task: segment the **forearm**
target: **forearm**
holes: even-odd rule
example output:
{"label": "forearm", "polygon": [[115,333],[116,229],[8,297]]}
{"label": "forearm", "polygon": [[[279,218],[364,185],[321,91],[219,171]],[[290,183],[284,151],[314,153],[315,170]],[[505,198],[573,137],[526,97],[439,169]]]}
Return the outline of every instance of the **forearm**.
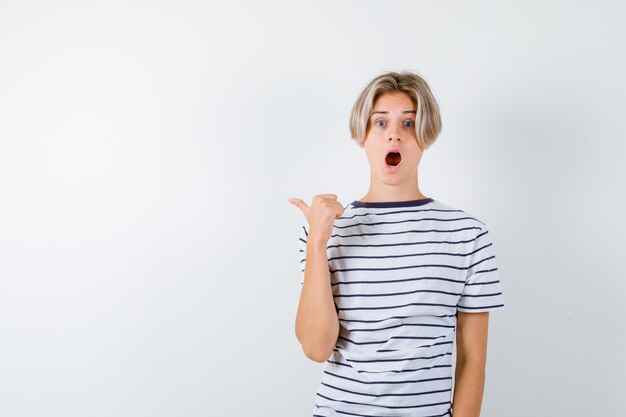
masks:
{"label": "forearm", "polygon": [[307,245],[304,281],[299,303],[296,320],[296,336],[300,342],[307,357],[318,362],[325,362],[332,352],[337,340],[339,332],[339,322],[331,288],[330,277],[327,254],[326,242],[315,242],[310,238]]}
{"label": "forearm", "polygon": [[455,375],[455,382],[453,398],[453,417],[479,417],[480,413],[485,381],[485,362],[480,360],[462,360],[457,360]]}

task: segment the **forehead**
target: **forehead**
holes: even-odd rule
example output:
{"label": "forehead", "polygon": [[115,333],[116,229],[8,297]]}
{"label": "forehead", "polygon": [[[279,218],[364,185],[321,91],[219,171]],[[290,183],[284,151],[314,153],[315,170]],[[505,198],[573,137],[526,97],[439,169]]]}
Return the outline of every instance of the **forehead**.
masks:
{"label": "forehead", "polygon": [[370,116],[374,114],[403,113],[416,113],[415,106],[411,98],[406,94],[402,92],[395,92],[391,93],[386,93],[378,97],[375,101]]}

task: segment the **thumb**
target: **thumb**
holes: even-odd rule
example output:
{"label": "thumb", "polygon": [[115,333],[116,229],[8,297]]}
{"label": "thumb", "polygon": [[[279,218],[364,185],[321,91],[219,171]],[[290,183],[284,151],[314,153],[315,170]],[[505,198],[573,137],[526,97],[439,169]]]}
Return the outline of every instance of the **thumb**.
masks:
{"label": "thumb", "polygon": [[305,217],[309,207],[303,200],[302,200],[298,198],[290,198],[289,197],[288,202],[295,205],[299,208],[301,212],[305,214]]}

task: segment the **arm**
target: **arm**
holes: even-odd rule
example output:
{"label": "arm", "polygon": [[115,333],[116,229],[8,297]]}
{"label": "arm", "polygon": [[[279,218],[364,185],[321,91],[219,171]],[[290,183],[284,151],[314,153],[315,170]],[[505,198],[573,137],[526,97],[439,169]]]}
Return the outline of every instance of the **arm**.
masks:
{"label": "arm", "polygon": [[307,242],[304,282],[302,287],[295,325],[296,336],[300,342],[307,357],[317,362],[324,362],[329,358],[336,343],[339,332],[339,323],[332,292],[327,254],[327,241],[319,240],[310,235]]}
{"label": "arm", "polygon": [[455,382],[453,398],[453,417],[479,417],[480,413],[484,387],[487,346],[489,312],[475,313],[468,313],[459,311],[457,317],[457,332],[456,336],[457,348],[457,354],[455,376]]}

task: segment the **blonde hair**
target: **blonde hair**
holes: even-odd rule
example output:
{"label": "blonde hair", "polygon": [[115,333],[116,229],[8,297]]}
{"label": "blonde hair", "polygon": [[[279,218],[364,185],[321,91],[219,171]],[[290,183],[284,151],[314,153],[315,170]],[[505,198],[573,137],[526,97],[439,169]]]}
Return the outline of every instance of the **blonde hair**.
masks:
{"label": "blonde hair", "polygon": [[369,118],[375,102],[380,96],[387,93],[402,92],[408,95],[416,106],[416,121],[415,126],[418,143],[422,149],[427,149],[435,142],[442,128],[441,118],[438,104],[426,81],[414,71],[404,71],[402,72],[385,72],[371,80],[361,91],[354,104],[350,115],[349,126],[351,137],[360,145],[365,141],[369,128]]}

